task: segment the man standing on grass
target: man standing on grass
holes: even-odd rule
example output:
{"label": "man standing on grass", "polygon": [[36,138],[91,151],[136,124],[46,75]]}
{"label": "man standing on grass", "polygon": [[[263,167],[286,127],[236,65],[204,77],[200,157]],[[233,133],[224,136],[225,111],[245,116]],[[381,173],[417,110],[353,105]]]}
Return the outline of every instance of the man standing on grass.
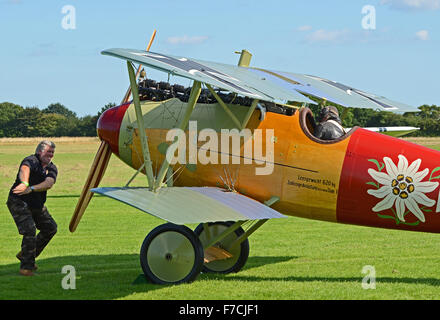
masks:
{"label": "man standing on grass", "polygon": [[[26,276],[33,276],[36,269],[35,260],[56,233],[57,231],[57,225],[45,206],[46,196],[47,191],[54,185],[58,173],[57,168],[51,161],[54,155],[55,149],[55,144],[50,141],[41,141],[36,148],[35,154],[27,157],[21,162],[17,177],[15,182],[11,188],[7,201],[7,205],[18,228],[19,234],[23,235],[21,250],[16,257],[21,261],[19,274]],[[36,237],[36,229],[41,230]]]}

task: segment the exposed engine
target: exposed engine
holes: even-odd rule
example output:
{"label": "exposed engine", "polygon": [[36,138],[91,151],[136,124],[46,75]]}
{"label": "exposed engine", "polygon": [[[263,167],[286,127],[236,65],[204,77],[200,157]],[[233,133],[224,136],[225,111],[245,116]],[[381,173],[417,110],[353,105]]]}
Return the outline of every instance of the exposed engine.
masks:
{"label": "exposed engine", "polygon": [[[152,101],[164,101],[175,97],[183,102],[188,102],[191,90],[191,87],[187,87],[177,84],[170,85],[172,84],[163,81],[159,82],[149,79],[143,79],[138,84],[138,89],[141,102],[145,100]],[[225,104],[232,104],[250,107],[253,100],[252,98],[239,96],[237,94],[226,91],[226,90],[219,89],[215,91]],[[272,112],[291,116],[290,115],[294,114],[295,110],[294,108],[279,105],[272,102],[261,101],[260,104],[264,106],[267,112]],[[208,89],[202,89],[199,97],[197,103],[211,104],[218,102]]]}

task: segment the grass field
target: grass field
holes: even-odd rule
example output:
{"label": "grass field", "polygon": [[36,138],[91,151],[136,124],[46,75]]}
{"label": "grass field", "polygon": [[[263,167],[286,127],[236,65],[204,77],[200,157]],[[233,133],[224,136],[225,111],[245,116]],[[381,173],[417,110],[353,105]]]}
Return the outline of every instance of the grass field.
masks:
{"label": "grass field", "polygon": [[[14,255],[20,250],[21,237],[5,204],[9,189],[15,178],[19,164],[23,157],[33,153],[38,139],[0,139],[0,198],[3,202],[0,209],[0,299],[155,299],[211,300],[258,299],[285,300],[296,299],[440,299],[440,236],[435,234],[409,232],[377,229],[329,223],[296,218],[271,220],[250,237],[250,258],[240,273],[225,275],[201,274],[194,283],[175,286],[152,285],[144,281],[139,261],[139,250],[144,238],[150,230],[164,222],[109,198],[94,196],[76,232],[72,234],[68,230],[68,224],[89,168],[99,144],[98,139],[81,139],[55,138],[57,146],[54,161],[59,170],[59,179],[48,195],[47,205],[58,225],[58,233],[37,261],[39,269],[35,277],[18,276],[19,264]],[[135,172],[113,156],[101,186],[120,186]],[[67,265],[75,266],[76,273],[76,290],[64,290],[61,285],[63,278],[62,268]],[[363,269],[366,265],[374,266],[376,273],[376,289],[362,289]],[[440,139],[419,139],[413,141],[440,150]],[[140,175],[132,185],[142,185],[146,177]]]}

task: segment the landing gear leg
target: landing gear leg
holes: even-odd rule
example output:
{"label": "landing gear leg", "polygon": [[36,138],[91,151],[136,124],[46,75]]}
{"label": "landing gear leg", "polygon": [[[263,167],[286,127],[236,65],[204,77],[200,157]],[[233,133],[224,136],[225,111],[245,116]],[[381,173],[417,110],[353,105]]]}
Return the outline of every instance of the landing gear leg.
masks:
{"label": "landing gear leg", "polygon": [[[233,245],[236,240],[242,235],[244,234],[244,230],[240,227],[221,240],[216,243],[210,248],[206,248],[206,252],[213,248],[216,249],[220,249],[224,254],[223,258],[205,262],[203,269],[204,272],[224,273],[224,274],[237,272],[241,270],[246,263],[249,256],[249,242],[247,238],[239,244]],[[214,222],[216,223],[201,224],[196,228],[194,232],[199,238],[203,246],[205,246],[234,224],[233,222]]]}

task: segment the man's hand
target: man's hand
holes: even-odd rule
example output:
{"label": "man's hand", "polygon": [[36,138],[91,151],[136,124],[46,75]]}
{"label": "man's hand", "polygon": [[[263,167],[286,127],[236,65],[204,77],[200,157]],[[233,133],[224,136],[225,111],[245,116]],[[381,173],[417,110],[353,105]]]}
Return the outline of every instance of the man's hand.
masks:
{"label": "man's hand", "polygon": [[28,194],[33,191],[23,183],[20,183],[19,185],[14,188],[12,192],[15,194],[20,195],[24,195]]}

